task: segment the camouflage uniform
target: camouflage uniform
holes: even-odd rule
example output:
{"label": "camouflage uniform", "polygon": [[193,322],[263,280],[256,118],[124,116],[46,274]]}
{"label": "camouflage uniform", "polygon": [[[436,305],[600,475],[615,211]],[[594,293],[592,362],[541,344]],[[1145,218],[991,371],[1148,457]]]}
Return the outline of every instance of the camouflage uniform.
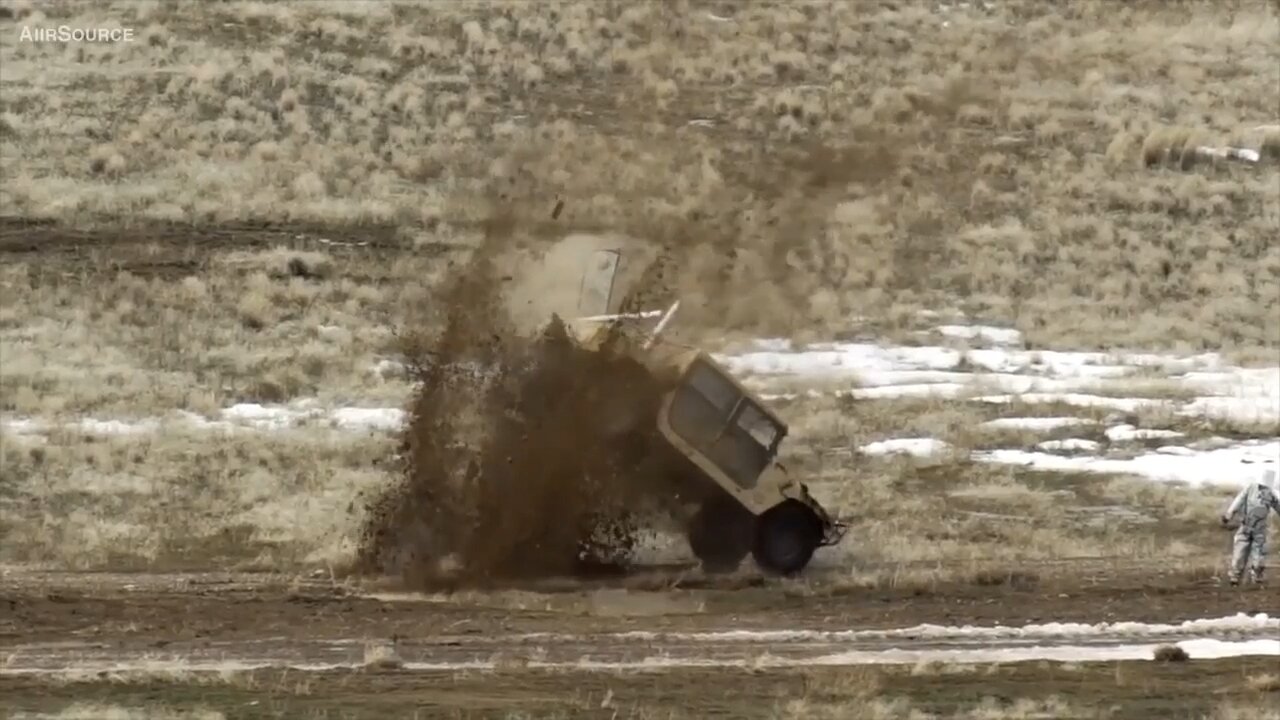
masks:
{"label": "camouflage uniform", "polygon": [[1238,584],[1248,560],[1252,582],[1261,584],[1267,554],[1267,520],[1271,509],[1280,515],[1280,497],[1275,470],[1265,470],[1261,482],[1250,484],[1241,490],[1222,516],[1222,523],[1227,524],[1233,516],[1240,515],[1240,524],[1235,534],[1230,569],[1227,577],[1232,585]]}

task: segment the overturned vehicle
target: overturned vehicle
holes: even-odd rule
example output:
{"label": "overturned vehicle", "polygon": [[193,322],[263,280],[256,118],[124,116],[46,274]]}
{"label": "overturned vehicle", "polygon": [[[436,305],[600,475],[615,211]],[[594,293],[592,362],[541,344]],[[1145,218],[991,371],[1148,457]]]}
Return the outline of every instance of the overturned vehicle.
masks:
{"label": "overturned vehicle", "polygon": [[777,456],[789,429],[785,422],[706,351],[667,340],[664,334],[680,307],[678,299],[665,310],[614,314],[614,278],[619,262],[618,250],[595,251],[584,276],[578,308],[583,314],[564,323],[557,315],[542,331],[543,339],[554,338],[548,347],[573,345],[572,352],[624,354],[636,370],[593,406],[598,437],[617,448],[616,457],[623,458],[651,489],[662,496],[668,513],[682,526],[690,548],[707,572],[732,572],[749,553],[759,568],[770,574],[791,575],[803,571],[818,548],[839,543],[847,527],[830,516],[800,480],[789,474]]}
{"label": "overturned vehicle", "polygon": [[839,542],[845,530],[777,460],[788,426],[707,352],[672,340],[671,326],[680,306],[665,291],[644,251],[623,253],[613,241],[582,235],[522,256],[489,261],[477,272],[462,274],[440,304],[449,314],[442,333],[415,365],[418,384],[398,457],[405,471],[403,482],[371,497],[357,563],[365,572],[396,573],[415,585],[475,585],[623,570],[638,563],[642,534],[683,535],[707,572],[727,572],[738,568],[749,553],[767,574],[790,575],[804,570],[818,548]]}

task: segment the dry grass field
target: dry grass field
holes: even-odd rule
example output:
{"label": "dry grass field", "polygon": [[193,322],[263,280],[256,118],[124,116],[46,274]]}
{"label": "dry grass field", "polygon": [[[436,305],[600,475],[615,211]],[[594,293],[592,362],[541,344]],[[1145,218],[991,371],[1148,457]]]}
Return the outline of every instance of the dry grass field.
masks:
{"label": "dry grass field", "polygon": [[[413,387],[402,363],[405,347],[439,327],[438,284],[462,271],[484,234],[503,231],[532,251],[571,232],[620,232],[659,244],[672,259],[669,281],[684,299],[676,333],[714,349],[759,335],[813,342],[844,336],[857,316],[882,339],[911,343],[923,310],[952,310],[1020,330],[1027,350],[1216,352],[1243,365],[1275,366],[1280,336],[1280,8],[1270,0],[1202,2],[849,0],[830,2],[616,1],[236,2],[0,0],[0,565],[75,570],[231,569],[339,573],[354,553],[363,499],[394,479],[396,438],[382,427],[314,418],[295,427],[222,430],[227,408],[402,408]],[[820,397],[779,403],[793,430],[787,462],[800,467],[822,502],[859,528],[843,545],[814,560],[821,579],[781,582],[788,603],[864,590],[941,593],[940,588],[1010,588],[1083,560],[1207,581],[1220,571],[1228,536],[1214,525],[1224,491],[1112,474],[1046,472],[970,461],[969,450],[1030,447],[1049,438],[1107,439],[1097,431],[988,430],[980,423],[1004,416],[1106,416],[1105,410],[906,398],[865,401]],[[1063,695],[1025,692],[1034,679],[977,680],[978,669],[945,688],[935,677],[884,671],[873,680],[761,673],[753,710],[775,717],[1128,717],[1149,710],[1140,690],[1165,680],[1149,675],[1047,681]],[[263,696],[307,717],[348,717],[321,680],[266,674],[215,682],[134,680],[68,688],[5,679],[29,712],[61,717],[232,717]],[[624,675],[559,708],[547,704],[567,681],[537,675],[507,696],[485,699],[484,678],[460,678],[435,707],[469,696],[476,704],[455,717],[555,716],[680,717],[681,706],[659,698],[601,704],[605,693],[643,694],[662,684]],[[1185,442],[1280,436],[1274,422],[1206,420],[1141,409],[1128,422],[1185,433]],[[1267,718],[1275,687],[1228,699],[1201,693],[1180,717]],[[853,447],[899,436],[938,438],[956,452],[933,460],[860,457]],[[129,43],[24,42],[23,27],[132,28]],[[352,713],[421,688],[379,677],[352,690]],[[1135,378],[1130,397],[1168,398],[1187,391],[1161,377]],[[157,696],[186,711],[213,697],[207,715],[130,714]],[[1257,162],[1207,157],[1198,147],[1254,149]],[[1126,696],[1115,709],[1094,706],[1080,688]],[[1221,688],[1243,684],[1244,669],[1223,660]],[[1118,448],[1131,454],[1163,444],[1154,439]],[[713,701],[698,712],[744,711]],[[742,683],[707,671],[718,688]]]}
{"label": "dry grass field", "polygon": [[[3,36],[3,214],[71,223],[174,223],[177,227],[260,221],[346,227],[393,223],[410,259],[441,243],[465,243],[476,223],[490,217],[543,221],[558,198],[567,202],[555,227],[625,230],[677,244],[691,307],[722,330],[831,331],[849,314],[889,315],[896,309],[952,303],[1021,326],[1035,345],[1273,348],[1280,329],[1280,251],[1269,240],[1280,217],[1274,133],[1280,28],[1273,2],[1073,4],[1068,8],[1032,0],[961,5],[871,0],[829,3],[602,2],[304,3],[77,3],[56,1],[17,4]],[[309,297],[246,272],[236,278],[204,277],[160,287],[104,282],[93,304],[125,295],[152,318],[171,308],[185,320],[183,293],[235,298],[246,321],[269,330]],[[22,43],[17,24],[134,27],[137,41],[125,44]],[[1234,141],[1260,148],[1269,162],[1196,165],[1183,149]],[[226,341],[209,322],[191,318],[187,349]],[[340,286],[368,271],[344,261],[326,282]],[[39,303],[44,294],[13,278],[9,294]],[[381,304],[366,290],[324,309]],[[403,286],[389,285],[381,302],[396,309]],[[114,336],[123,318],[104,318],[101,331]],[[1150,165],[1164,148],[1180,161]]]}
{"label": "dry grass field", "polygon": [[[395,362],[403,335],[433,321],[431,288],[455,269],[484,228],[506,222],[529,244],[575,229],[623,230],[662,242],[673,254],[685,307],[681,330],[704,340],[770,332],[805,339],[837,334],[856,313],[891,334],[922,308],[954,307],[1022,329],[1030,347],[1215,349],[1241,359],[1270,360],[1280,345],[1280,250],[1270,241],[1280,210],[1269,136],[1251,131],[1274,120],[1280,27],[1272,3],[1150,4],[1074,3],[1068,11],[1035,1],[963,6],[874,2],[728,5],[712,3],[210,3],[11,3],[0,42],[3,243],[0,406],[8,415],[45,421],[160,419],[182,410],[208,417],[238,402],[398,406],[410,388]],[[336,436],[321,427],[257,437],[137,433],[88,442],[81,432],[60,433],[38,448],[5,441],[5,559],[87,567],[181,563],[194,547],[237,563],[340,560],[354,519],[340,518],[358,491],[375,485],[393,446],[382,438]],[[973,411],[890,402],[836,410],[838,435],[938,418],[963,431]],[[1063,512],[1047,494],[1032,500],[1013,476],[960,466],[934,472],[984,502]],[[1158,143],[1193,143],[1179,127],[1206,143],[1255,143],[1265,162],[1146,163]],[[134,27],[132,44],[22,43],[21,26]],[[892,469],[870,484],[887,502],[905,481]],[[1173,516],[1204,517],[1208,499],[1174,501]],[[1077,545],[1086,554],[1094,542],[1059,536],[1030,546]],[[566,201],[558,220],[546,219],[557,199]]]}

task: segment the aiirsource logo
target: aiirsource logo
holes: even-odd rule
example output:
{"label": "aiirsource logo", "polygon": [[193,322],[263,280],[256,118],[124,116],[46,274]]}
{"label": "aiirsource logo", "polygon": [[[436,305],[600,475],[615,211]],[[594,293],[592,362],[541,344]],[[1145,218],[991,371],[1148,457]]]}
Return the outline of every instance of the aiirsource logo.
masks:
{"label": "aiirsource logo", "polygon": [[60,42],[64,43],[73,42],[79,43],[86,42],[112,43],[127,42],[133,42],[135,38],[134,28],[87,28],[62,25],[57,27],[39,27],[23,26],[19,38],[19,42]]}

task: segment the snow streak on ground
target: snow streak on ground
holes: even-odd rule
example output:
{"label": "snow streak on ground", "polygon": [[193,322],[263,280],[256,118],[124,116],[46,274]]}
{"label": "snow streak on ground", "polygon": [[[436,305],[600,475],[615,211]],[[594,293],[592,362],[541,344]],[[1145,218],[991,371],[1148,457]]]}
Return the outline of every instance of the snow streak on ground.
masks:
{"label": "snow streak on ground", "polygon": [[[1003,348],[955,349],[939,346],[888,346],[872,343],[814,343],[799,349],[786,340],[759,340],[745,352],[718,357],[734,372],[749,377],[757,388],[766,393],[780,380],[848,381],[851,387],[836,393],[862,399],[907,396],[966,397],[983,402],[1057,402],[1129,412],[1150,406],[1167,406],[1179,413],[1253,423],[1280,422],[1280,368],[1244,368],[1227,365],[1217,353],[1183,356],[1165,354],[1032,351]],[[1170,388],[1191,394],[1192,400],[1124,397],[1136,383],[1155,380],[1169,382]],[[797,393],[770,393],[775,398],[797,397]]]}
{"label": "snow streak on ground", "polygon": [[1080,457],[1067,457],[1047,452],[1032,452],[1017,450],[978,451],[971,455],[977,461],[1026,466],[1038,470],[1068,472],[1087,472],[1136,475],[1159,481],[1176,481],[1195,485],[1224,484],[1239,486],[1259,479],[1261,467],[1275,464],[1280,456],[1280,441],[1245,441],[1234,447],[1198,452],[1175,446],[1165,447],[1127,459],[1117,459],[1086,456]]}
{"label": "snow streak on ground", "polygon": [[[1217,353],[1183,356],[1166,354],[1035,351],[1021,350],[1022,337],[1015,329],[951,323],[921,335],[989,346],[961,350],[940,345],[894,346],[863,342],[817,343],[800,348],[780,338],[755,340],[742,352],[717,354],[717,359],[770,399],[795,398],[798,392],[775,392],[779,385],[848,383],[835,393],[860,398],[946,397],[994,404],[1050,402],[1131,413],[1147,408],[1167,408],[1175,415],[1224,419],[1242,423],[1280,424],[1280,368],[1243,368],[1227,365]],[[1239,442],[1189,441],[1181,431],[1139,427],[1116,420],[1102,431],[1112,448],[1153,440],[1166,440],[1166,445],[1134,455],[1099,457],[1105,445],[1088,438],[1055,438],[1036,443],[1035,450],[1001,449],[973,453],[972,460],[1056,471],[1134,474],[1155,480],[1238,485],[1259,476],[1258,463],[1280,462],[1280,437]],[[169,432],[259,432],[301,428],[326,428],[337,431],[393,432],[407,419],[403,409],[383,407],[326,407],[310,398],[285,405],[235,404],[211,418],[180,410],[165,417],[134,420],[86,418],[62,425],[34,418],[2,417],[0,427],[7,439],[39,444],[55,431],[100,435]],[[891,438],[857,448],[867,456],[907,455],[919,458],[954,457],[957,451],[934,438]],[[1072,428],[1089,429],[1096,421],[1079,417],[1005,417],[982,424],[988,431],[1054,432]],[[1154,383],[1161,397],[1128,397],[1124,395]],[[805,395],[822,395],[820,390],[806,390]]]}
{"label": "snow streak on ground", "polygon": [[382,407],[355,407],[325,408],[313,399],[307,399],[286,405],[267,405],[255,403],[240,403],[223,409],[216,420],[181,409],[166,418],[146,418],[135,421],[87,419],[65,424],[51,424],[28,418],[3,420],[3,430],[22,438],[36,437],[57,430],[99,435],[127,435],[153,433],[163,431],[271,431],[302,427],[321,427],[353,431],[394,431],[401,428],[407,416],[403,409]]}
{"label": "snow streak on ground", "polygon": [[[804,657],[779,656],[767,653],[746,657],[649,656],[632,660],[603,660],[587,657],[565,661],[492,659],[391,662],[402,670],[423,672],[467,670],[491,671],[515,667],[585,671],[634,671],[691,668],[748,668],[752,669],[925,663],[974,664],[1037,661],[1072,662],[1096,662],[1152,659],[1159,644],[1148,643],[1110,646],[1071,645],[994,648],[852,651]],[[368,664],[361,661],[326,663],[312,663],[260,658],[208,660],[156,659],[147,660],[86,662],[63,668],[0,667],[0,676],[71,677],[125,675],[136,673],[238,672],[271,669],[288,669],[306,672],[319,672],[358,669]],[[1195,660],[1253,656],[1280,656],[1280,640],[1224,641],[1209,639],[1193,639],[1174,643]]]}
{"label": "snow streak on ground", "polygon": [[[968,325],[945,325],[934,329],[942,336],[998,346],[963,350],[940,346],[890,346],[861,342],[809,344],[801,348],[784,339],[757,340],[744,351],[718,358],[768,398],[781,399],[824,395],[824,391],[777,392],[773,389],[806,381],[845,382],[850,386],[833,394],[865,399],[937,397],[995,404],[1053,403],[1131,413],[1164,407],[1174,416],[1210,418],[1248,424],[1280,424],[1280,367],[1244,368],[1228,365],[1217,353],[1183,356],[1166,354],[1033,351],[1014,349],[1023,343],[1016,330]],[[1218,438],[1188,442],[1183,431],[1140,427],[1117,420],[1102,430],[1108,444],[1121,450],[1122,457],[1098,457],[1104,443],[1085,438],[1062,438],[1037,442],[1036,451],[1005,449],[976,452],[968,456],[975,461],[1017,465],[1047,471],[1128,474],[1160,481],[1238,485],[1257,479],[1262,465],[1280,462],[1280,437],[1234,442]],[[856,448],[865,456],[905,455],[917,458],[945,458],[958,452],[942,441],[924,436],[879,440]],[[1061,415],[1057,417],[1005,417],[982,424],[981,429],[995,431],[1051,432],[1095,425],[1095,420]],[[1125,451],[1125,445],[1160,439],[1168,443],[1147,452]],[[1154,386],[1161,397],[1126,397],[1144,385]]]}
{"label": "snow streak on ground", "polygon": [[[741,630],[702,632],[663,632],[635,631],[615,634],[618,639],[647,641],[678,640],[705,643],[738,642],[841,642],[897,639],[939,641],[990,641],[1038,639],[1136,638],[1147,639],[1193,633],[1204,634],[1260,633],[1275,636],[1280,643],[1280,618],[1271,618],[1266,612],[1253,615],[1238,614],[1217,618],[1187,620],[1176,624],[1135,622],[1069,623],[1048,623],[1019,626],[945,626],[933,624],[922,624],[911,627],[883,630],[814,631],[810,630]],[[519,636],[526,641],[573,637],[547,633]]]}
{"label": "snow streak on ground", "polygon": [[638,631],[594,634],[540,633],[501,636],[447,636],[401,640],[393,646],[371,646],[362,639],[301,640],[272,639],[196,644],[186,647],[179,643],[162,655],[85,643],[54,643],[18,646],[0,669],[0,675],[24,675],[243,670],[282,666],[316,671],[359,667],[367,663],[371,647],[380,661],[390,658],[407,670],[495,669],[514,666],[582,670],[632,670],[691,667],[788,667],[935,662],[954,663],[1014,662],[1031,660],[1098,661],[1153,659],[1155,648],[1168,643],[1182,648],[1191,660],[1253,655],[1280,656],[1280,621],[1264,615],[1239,615],[1164,625],[1132,622],[1094,624],[1054,623],[1016,627],[952,627],[924,625],[901,629],[832,631],[792,630],[681,632]]}

